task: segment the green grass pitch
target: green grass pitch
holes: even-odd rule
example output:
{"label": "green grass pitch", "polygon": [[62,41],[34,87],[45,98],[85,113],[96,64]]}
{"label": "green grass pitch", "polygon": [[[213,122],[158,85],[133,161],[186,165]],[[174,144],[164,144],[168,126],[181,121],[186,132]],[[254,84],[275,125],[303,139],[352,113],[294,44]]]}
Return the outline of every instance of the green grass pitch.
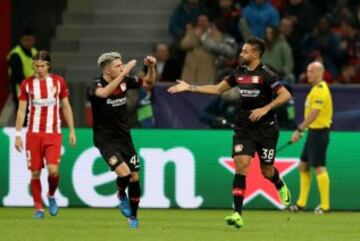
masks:
{"label": "green grass pitch", "polygon": [[324,215],[316,215],[310,212],[293,214],[286,211],[258,211],[244,210],[245,227],[239,230],[224,224],[224,217],[232,212],[228,210],[192,210],[170,209],[155,210],[149,209],[139,210],[140,227],[136,230],[129,229],[125,218],[115,209],[75,208],[61,208],[57,217],[51,217],[46,210],[45,220],[36,220],[32,218],[34,212],[32,208],[0,208],[0,241],[88,241],[92,240],[107,241],[115,240],[120,241],[164,241],[233,241],[237,240],[252,241],[310,241],[342,241],[360,240],[360,212],[334,212]]}

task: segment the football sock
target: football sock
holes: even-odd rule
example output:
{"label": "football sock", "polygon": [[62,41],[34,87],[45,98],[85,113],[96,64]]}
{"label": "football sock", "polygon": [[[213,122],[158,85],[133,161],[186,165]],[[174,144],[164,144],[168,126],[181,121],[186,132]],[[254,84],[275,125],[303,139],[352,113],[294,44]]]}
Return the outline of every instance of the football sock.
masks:
{"label": "football sock", "polygon": [[36,210],[40,210],[44,208],[43,207],[41,196],[41,186],[40,179],[31,179],[31,186],[32,196],[34,201],[34,205]]}
{"label": "football sock", "polygon": [[130,182],[129,184],[129,188],[128,192],[129,194],[129,198],[131,209],[131,216],[137,217],[137,212],[140,200],[141,191],[140,184],[137,180],[136,182]]}
{"label": "football sock", "polygon": [[296,204],[301,207],[305,207],[307,204],[308,197],[311,185],[311,175],[310,171],[300,171],[300,191],[298,200],[297,200]]}
{"label": "football sock", "polygon": [[320,202],[321,208],[325,210],[329,210],[330,206],[329,196],[330,194],[330,183],[329,176],[327,171],[325,171],[318,174],[317,175],[317,180],[320,196]]}
{"label": "football sock", "polygon": [[49,174],[48,178],[49,188],[48,195],[49,197],[53,197],[56,190],[58,186],[59,182],[59,175],[57,176],[50,176]]}
{"label": "football sock", "polygon": [[241,214],[242,212],[244,196],[245,196],[246,184],[246,176],[244,175],[239,174],[235,174],[233,181],[233,188],[232,192],[234,205],[235,211]]}
{"label": "football sock", "polygon": [[120,196],[122,197],[126,195],[126,192],[125,191],[129,183],[130,175],[123,177],[117,177],[117,179],[116,179],[119,195]]}

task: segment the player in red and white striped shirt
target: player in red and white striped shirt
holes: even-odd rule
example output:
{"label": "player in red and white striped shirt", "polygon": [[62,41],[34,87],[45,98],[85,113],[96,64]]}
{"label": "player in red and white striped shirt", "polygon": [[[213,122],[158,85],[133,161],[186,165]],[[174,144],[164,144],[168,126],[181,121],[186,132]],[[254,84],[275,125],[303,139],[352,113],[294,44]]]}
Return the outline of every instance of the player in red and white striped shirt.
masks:
{"label": "player in red and white striped shirt", "polygon": [[40,178],[41,170],[46,162],[48,169],[49,177],[48,175],[49,189],[48,194],[50,215],[54,216],[57,215],[58,210],[54,195],[59,183],[59,166],[62,142],[61,123],[59,110],[61,107],[69,129],[69,141],[70,145],[76,145],[76,139],[72,109],[68,99],[69,91],[63,78],[57,75],[49,73],[50,67],[50,54],[46,51],[39,51],[34,57],[34,63],[35,75],[24,80],[21,85],[19,99],[19,107],[17,112],[15,148],[20,152],[23,150],[23,141],[21,135],[21,130],[25,119],[27,103],[29,112],[28,117],[26,140],[26,153],[28,168],[31,172],[31,188],[36,211],[35,218],[44,218],[44,212],[41,197],[41,187]]}

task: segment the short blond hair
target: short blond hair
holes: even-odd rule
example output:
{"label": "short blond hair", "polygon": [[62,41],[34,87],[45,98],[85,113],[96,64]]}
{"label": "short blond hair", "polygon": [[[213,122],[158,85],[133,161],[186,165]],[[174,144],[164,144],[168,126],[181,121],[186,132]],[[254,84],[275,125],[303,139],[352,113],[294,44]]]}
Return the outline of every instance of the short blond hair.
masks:
{"label": "short blond hair", "polygon": [[98,65],[100,68],[102,70],[113,61],[116,59],[120,59],[120,61],[122,57],[120,53],[113,51],[115,52],[109,52],[101,54],[97,61]]}

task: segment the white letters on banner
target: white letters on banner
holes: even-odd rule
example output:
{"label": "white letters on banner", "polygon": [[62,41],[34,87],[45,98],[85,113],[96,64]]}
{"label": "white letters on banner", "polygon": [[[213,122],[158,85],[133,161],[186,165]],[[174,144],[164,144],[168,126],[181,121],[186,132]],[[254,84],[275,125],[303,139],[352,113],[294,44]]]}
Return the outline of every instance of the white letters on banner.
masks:
{"label": "white letters on banner", "polygon": [[[144,178],[143,195],[139,206],[145,208],[166,208],[170,207],[170,198],[165,196],[165,166],[169,163],[175,164],[175,174],[174,178],[175,186],[175,201],[178,206],[182,208],[197,208],[201,206],[203,202],[203,196],[196,196],[195,159],[191,151],[184,147],[177,147],[166,150],[159,148],[142,148],[138,151],[144,162],[143,178]],[[96,191],[96,187],[112,182],[117,178],[114,172],[108,171],[100,174],[94,175],[92,170],[97,159],[101,157],[99,152],[94,146],[83,150],[77,158],[73,167],[71,167],[71,180],[66,180],[72,183],[75,192],[77,196],[85,205],[93,207],[114,207],[118,204],[118,200],[116,196],[116,187],[114,183],[114,194],[102,195]],[[9,138],[9,170],[0,170],[3,172],[8,171],[9,177],[8,181],[9,191],[2,201],[4,206],[33,206],[33,201],[31,196],[29,187],[30,179],[30,173],[27,167],[25,153],[20,153],[15,150],[15,128],[4,128],[3,131]],[[47,175],[47,169],[43,168],[41,176],[42,190],[42,199],[47,206],[48,202],[46,196],[48,188]],[[55,197],[59,206],[69,206],[69,197],[64,197],[61,193],[61,186],[56,192]],[[23,139],[25,142],[25,132],[23,132]]]}
{"label": "white letters on banner", "polygon": [[175,192],[177,205],[182,208],[197,208],[202,204],[203,200],[202,196],[195,197],[195,160],[193,154],[187,148],[177,147],[178,148],[173,148],[166,151],[159,148],[142,148],[139,154],[144,158],[144,174],[145,178],[143,194],[141,204],[143,207],[158,208],[165,208],[170,207],[170,200],[166,197],[164,192],[165,172],[165,165],[169,163],[174,163],[176,172],[175,177]]}

